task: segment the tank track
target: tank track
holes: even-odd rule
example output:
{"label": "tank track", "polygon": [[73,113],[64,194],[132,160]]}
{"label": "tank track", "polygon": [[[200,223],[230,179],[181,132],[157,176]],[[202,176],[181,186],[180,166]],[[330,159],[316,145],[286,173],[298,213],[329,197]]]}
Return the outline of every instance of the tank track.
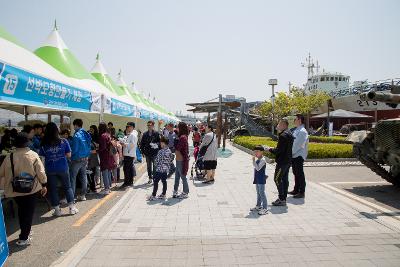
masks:
{"label": "tank track", "polygon": [[359,161],[374,172],[388,182],[398,187],[400,187],[400,177],[395,177],[389,172],[384,168],[378,164],[368,156],[366,155],[362,155],[361,148],[360,149],[361,144],[359,144],[355,143],[353,147],[353,152],[355,156],[359,159]]}

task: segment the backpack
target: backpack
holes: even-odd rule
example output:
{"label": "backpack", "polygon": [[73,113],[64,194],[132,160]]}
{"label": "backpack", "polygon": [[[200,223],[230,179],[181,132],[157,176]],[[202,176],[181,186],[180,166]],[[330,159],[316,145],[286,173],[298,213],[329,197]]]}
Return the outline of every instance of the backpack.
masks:
{"label": "backpack", "polygon": [[110,141],[108,145],[108,150],[110,154],[110,155],[115,156],[118,152],[117,148],[115,147],[111,141]]}
{"label": "backpack", "polygon": [[194,142],[200,142],[201,140],[201,136],[199,132],[195,132],[197,133],[194,133],[193,138]]}
{"label": "backpack", "polygon": [[82,132],[84,137],[82,141],[83,145],[82,149],[85,155],[88,156],[91,154],[91,147],[92,139],[89,133],[83,130],[80,131]]}

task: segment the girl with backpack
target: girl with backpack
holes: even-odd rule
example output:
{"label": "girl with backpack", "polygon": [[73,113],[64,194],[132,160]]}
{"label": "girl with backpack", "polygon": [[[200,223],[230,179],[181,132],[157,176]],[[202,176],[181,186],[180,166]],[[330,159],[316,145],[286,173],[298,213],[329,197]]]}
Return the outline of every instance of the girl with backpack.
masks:
{"label": "girl with backpack", "polygon": [[198,147],[200,145],[201,141],[201,135],[197,127],[194,127],[193,130],[194,130],[192,138],[193,143],[193,147]]}
{"label": "girl with backpack", "polygon": [[114,156],[116,148],[112,144],[111,136],[108,128],[106,124],[102,122],[99,125],[99,147],[98,151],[100,159],[100,168],[104,186],[104,190],[101,191],[100,194],[104,194],[106,195],[110,193],[111,183],[112,171],[115,167],[115,163]]}

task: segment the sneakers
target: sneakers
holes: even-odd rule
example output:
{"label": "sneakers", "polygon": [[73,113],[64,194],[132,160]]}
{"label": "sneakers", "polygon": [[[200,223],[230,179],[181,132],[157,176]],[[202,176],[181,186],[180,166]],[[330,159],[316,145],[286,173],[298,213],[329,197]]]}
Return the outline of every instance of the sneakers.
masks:
{"label": "sneakers", "polygon": [[159,194],[161,195],[157,196],[157,199],[165,200],[166,198],[167,197],[163,194]]}
{"label": "sneakers", "polygon": [[259,211],[263,208],[260,206],[255,206],[255,207],[250,209],[250,211],[254,212],[255,211]]}
{"label": "sneakers", "polygon": [[288,194],[292,195],[296,195],[298,192],[293,190],[293,191],[288,192]]}
{"label": "sneakers", "polygon": [[258,214],[260,215],[264,215],[268,214],[268,210],[266,209],[263,209],[259,210]]}
{"label": "sneakers", "polygon": [[272,202],[272,205],[275,206],[287,206],[286,201],[287,200],[283,200],[277,199],[276,201]]}
{"label": "sneakers", "polygon": [[152,195],[151,195],[147,198],[147,201],[154,201],[158,199],[154,196]]}
{"label": "sneakers", "polygon": [[152,178],[151,180],[150,178],[147,183],[147,184],[151,185],[153,182]]}
{"label": "sneakers", "polygon": [[183,192],[177,197],[180,199],[184,199],[188,198],[188,194]]}
{"label": "sneakers", "polygon": [[75,205],[73,205],[69,207],[69,213],[70,215],[74,215],[78,213],[79,212],[78,207],[77,209]]}
{"label": "sneakers", "polygon": [[54,206],[54,211],[52,215],[53,216],[58,217],[62,215],[62,212],[59,206],[55,207]]}
{"label": "sneakers", "polygon": [[100,192],[99,193],[99,194],[106,195],[110,194],[110,190],[109,189],[105,189]]}
{"label": "sneakers", "polygon": [[66,198],[64,198],[60,200],[60,204],[64,205],[68,203],[67,202]]}
{"label": "sneakers", "polygon": [[86,201],[87,200],[85,196],[83,195],[81,195],[77,197],[77,200],[80,201]]}
{"label": "sneakers", "polygon": [[18,240],[16,243],[17,246],[25,246],[30,245],[31,241],[31,237],[27,237],[29,238],[26,240]]}
{"label": "sneakers", "polygon": [[174,191],[172,197],[174,198],[178,198],[179,196],[178,192]]}

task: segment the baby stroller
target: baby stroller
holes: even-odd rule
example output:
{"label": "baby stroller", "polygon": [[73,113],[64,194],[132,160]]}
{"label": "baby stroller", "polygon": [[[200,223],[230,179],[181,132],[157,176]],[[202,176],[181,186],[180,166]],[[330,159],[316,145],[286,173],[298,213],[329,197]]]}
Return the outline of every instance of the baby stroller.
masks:
{"label": "baby stroller", "polygon": [[[191,179],[193,180],[196,178],[200,180],[205,178],[205,174],[203,173],[204,167],[203,157],[202,156],[198,156],[196,160],[193,163],[191,169]],[[195,173],[195,178],[194,176]]]}

